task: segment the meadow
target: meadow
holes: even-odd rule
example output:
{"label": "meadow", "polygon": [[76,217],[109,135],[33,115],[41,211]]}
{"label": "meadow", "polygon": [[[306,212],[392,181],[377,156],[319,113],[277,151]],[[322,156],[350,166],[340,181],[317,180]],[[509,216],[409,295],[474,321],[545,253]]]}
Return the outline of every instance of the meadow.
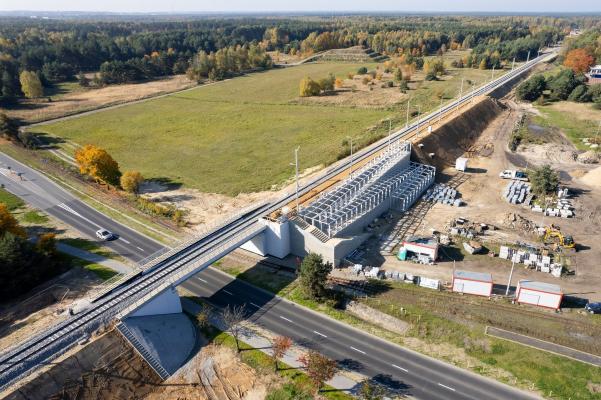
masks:
{"label": "meadow", "polygon": [[[300,168],[304,169],[334,162],[344,150],[349,137],[360,138],[355,143],[368,142],[386,133],[388,126],[386,119],[390,117],[397,126],[405,125],[405,102],[383,107],[359,107],[347,104],[326,105],[298,101],[299,81],[307,75],[319,80],[329,75],[345,76],[363,66],[373,69],[376,64],[332,63],[311,64],[251,74],[159,98],[36,127],[32,131],[50,134],[81,145],[90,143],[105,147],[120,164],[122,170],[138,170],[147,178],[164,179],[206,192],[234,195],[239,193],[267,190],[286,181],[293,175],[293,150],[300,145]],[[439,82],[421,82],[418,77],[407,95],[422,103],[422,112],[440,104],[436,93],[444,93],[446,101],[457,95],[460,83],[459,74],[482,81],[491,71],[465,70],[452,70]],[[64,146],[65,151],[73,152],[72,146]]]}

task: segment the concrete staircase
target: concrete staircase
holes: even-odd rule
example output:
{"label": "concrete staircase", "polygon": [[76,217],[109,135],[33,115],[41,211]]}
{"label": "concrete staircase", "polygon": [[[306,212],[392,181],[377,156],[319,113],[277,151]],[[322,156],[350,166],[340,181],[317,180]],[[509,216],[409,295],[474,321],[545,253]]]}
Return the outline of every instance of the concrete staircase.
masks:
{"label": "concrete staircase", "polygon": [[124,323],[119,323],[116,327],[121,334],[134,348],[143,358],[158,375],[160,376],[163,381],[170,377],[170,375],[155,357],[150,354],[146,348],[139,342],[133,334],[127,327]]}

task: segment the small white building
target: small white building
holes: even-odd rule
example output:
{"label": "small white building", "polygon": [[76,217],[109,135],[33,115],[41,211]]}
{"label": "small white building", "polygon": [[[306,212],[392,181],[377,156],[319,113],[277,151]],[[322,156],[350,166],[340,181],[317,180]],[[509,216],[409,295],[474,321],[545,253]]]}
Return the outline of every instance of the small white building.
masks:
{"label": "small white building", "polygon": [[589,73],[587,74],[586,75],[588,79],[588,84],[597,84],[601,83],[601,63],[600,65],[596,65],[591,67]]}
{"label": "small white building", "polygon": [[421,255],[425,255],[429,256],[432,261],[437,260],[438,256],[438,250],[439,244],[434,238],[430,237],[411,237],[402,243],[402,248],[404,248],[406,252],[413,253],[418,256]]}
{"label": "small white building", "polygon": [[453,277],[452,288],[453,292],[472,294],[488,297],[492,295],[493,284],[492,275],[489,273],[474,272],[466,271],[455,271]]}
{"label": "small white building", "polygon": [[533,281],[520,280],[517,287],[515,301],[519,304],[528,304],[558,310],[560,307],[563,296],[563,293],[559,285]]}
{"label": "small white building", "polygon": [[456,167],[455,165],[456,170],[464,172],[466,171],[468,162],[468,159],[463,157],[461,157],[456,159]]}

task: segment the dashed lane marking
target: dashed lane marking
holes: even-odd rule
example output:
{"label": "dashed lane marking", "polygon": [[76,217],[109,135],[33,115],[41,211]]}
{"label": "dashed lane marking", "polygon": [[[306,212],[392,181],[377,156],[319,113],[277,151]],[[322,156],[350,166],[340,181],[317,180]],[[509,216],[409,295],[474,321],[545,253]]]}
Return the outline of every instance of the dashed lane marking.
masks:
{"label": "dashed lane marking", "polygon": [[260,309],[262,307],[252,302],[250,302],[250,306],[251,305],[255,307]]}
{"label": "dashed lane marking", "polygon": [[196,278],[199,280],[204,283],[209,283],[207,281],[201,278]]}
{"label": "dashed lane marking", "polygon": [[326,335],[314,330],[313,332],[316,334],[325,338],[327,338],[327,337]]}
{"label": "dashed lane marking", "polygon": [[223,289],[223,292],[231,296],[233,296],[233,293],[227,290]]}
{"label": "dashed lane marking", "polygon": [[441,383],[438,383],[438,385],[442,387],[452,391],[454,392],[457,391],[453,388],[445,385]]}
{"label": "dashed lane marking", "polygon": [[352,346],[350,346],[351,349],[362,354],[366,354],[367,353],[363,351]]}
{"label": "dashed lane marking", "polygon": [[401,370],[405,372],[408,372],[408,370],[399,366],[395,364],[390,364],[395,368]]}
{"label": "dashed lane marking", "polygon": [[281,316],[280,317],[280,318],[288,322],[293,323],[293,321],[285,317]]}

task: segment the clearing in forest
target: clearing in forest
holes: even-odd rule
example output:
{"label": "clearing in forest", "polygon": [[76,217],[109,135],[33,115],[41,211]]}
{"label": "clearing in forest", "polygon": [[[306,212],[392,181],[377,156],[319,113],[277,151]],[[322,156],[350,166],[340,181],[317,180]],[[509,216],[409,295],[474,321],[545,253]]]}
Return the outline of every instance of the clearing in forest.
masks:
{"label": "clearing in forest", "polygon": [[[387,133],[387,118],[393,118],[393,127],[404,125],[407,95],[423,103],[421,112],[438,106],[438,97],[432,98],[434,93],[442,93],[445,102],[456,96],[462,75],[477,76],[480,83],[491,71],[451,69],[439,82],[420,82],[417,73],[409,93],[399,96],[399,87],[373,89],[385,96],[394,94],[398,101],[394,104],[369,100],[375,95],[358,89],[355,94],[366,101],[327,102],[299,97],[299,81],[307,75],[318,80],[331,74],[346,79],[361,66],[374,69],[380,64],[336,63],[316,63],[255,73],[161,98],[36,127],[32,131],[47,133],[81,145],[91,143],[105,147],[120,164],[122,170],[139,170],[146,178],[161,178],[205,192],[233,195],[270,189],[292,177],[293,149],[300,145],[300,169],[332,163],[340,156],[348,153],[348,137],[354,137],[357,143],[366,143]],[[66,152],[73,152],[73,147],[65,146]]]}

